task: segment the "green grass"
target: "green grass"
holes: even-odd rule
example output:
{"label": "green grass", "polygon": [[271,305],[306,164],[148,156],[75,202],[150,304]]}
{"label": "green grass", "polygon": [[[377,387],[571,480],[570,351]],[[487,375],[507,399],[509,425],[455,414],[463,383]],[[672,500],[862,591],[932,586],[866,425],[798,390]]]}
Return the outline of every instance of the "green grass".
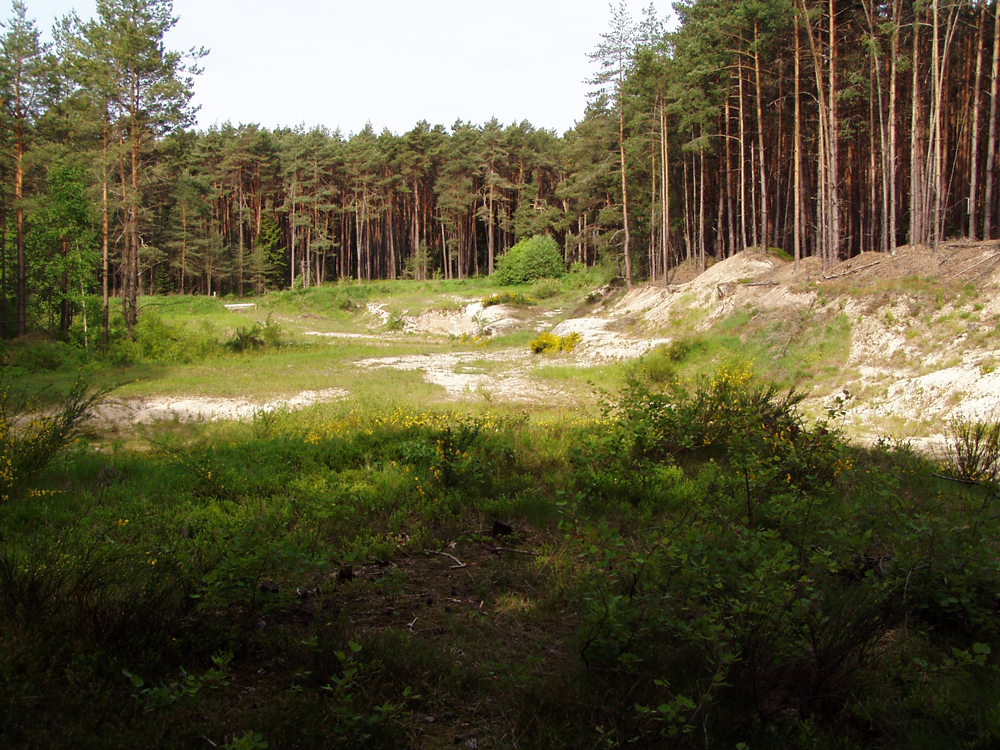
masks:
{"label": "green grass", "polygon": [[[906,746],[960,736],[1000,742],[995,663],[998,520],[983,510],[992,490],[935,478],[942,469],[901,448],[850,449],[829,427],[806,423],[786,397],[736,364],[692,382],[703,358],[732,355],[735,340],[691,339],[654,354],[688,382],[688,396],[671,395],[652,378],[615,391],[595,414],[529,413],[503,406],[433,407],[414,374],[380,369],[374,385],[347,400],[230,423],[153,427],[137,449],[73,444],[0,509],[0,733],[4,747],[187,748],[195,737],[224,747],[256,736],[271,747],[441,748],[475,739],[490,747],[705,747],[791,747],[808,736],[812,747]],[[318,365],[312,350],[258,354],[232,371],[238,387]],[[617,366],[580,370],[550,364],[537,373],[544,382],[615,381]],[[493,537],[494,521],[510,525],[510,534]],[[841,337],[843,323],[834,318],[827,338]]]}

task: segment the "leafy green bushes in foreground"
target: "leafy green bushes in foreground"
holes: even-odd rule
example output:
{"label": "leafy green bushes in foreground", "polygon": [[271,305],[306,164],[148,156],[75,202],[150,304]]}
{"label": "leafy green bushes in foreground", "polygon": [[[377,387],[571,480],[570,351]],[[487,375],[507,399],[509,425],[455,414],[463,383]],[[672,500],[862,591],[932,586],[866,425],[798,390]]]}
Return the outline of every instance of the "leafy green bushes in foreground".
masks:
{"label": "leafy green bushes in foreground", "polygon": [[[575,535],[592,541],[583,554],[589,563],[578,589],[583,605],[580,652],[596,682],[611,692],[627,689],[639,710],[627,731],[639,737],[690,737],[691,745],[773,747],[808,746],[975,746],[984,737],[1000,740],[1000,710],[968,710],[969,697],[982,690],[991,706],[1000,689],[991,643],[996,639],[1000,569],[994,551],[1000,529],[982,510],[997,501],[997,486],[977,486],[967,494],[960,486],[936,479],[912,454],[849,449],[826,423],[807,427],[794,408],[801,397],[755,381],[747,366],[729,366],[689,390],[676,385],[663,392],[634,387],[608,411],[615,427],[589,439],[576,453],[576,493],[565,520]],[[611,506],[637,522],[626,526],[591,520],[593,511]]]}
{"label": "leafy green bushes in foreground", "polygon": [[996,484],[954,483],[903,446],[859,449],[844,445],[830,422],[807,424],[796,409],[800,397],[757,380],[749,367],[736,363],[697,383],[629,384],[596,418],[534,424],[518,413],[467,414],[333,405],[302,414],[262,413],[244,424],[204,426],[190,442],[161,443],[143,453],[70,451],[38,479],[48,493],[0,504],[0,739],[4,746],[184,747],[193,736],[221,746],[396,748],[452,746],[470,735],[493,747],[989,747],[1000,741],[1000,682],[995,655],[1000,574]]}

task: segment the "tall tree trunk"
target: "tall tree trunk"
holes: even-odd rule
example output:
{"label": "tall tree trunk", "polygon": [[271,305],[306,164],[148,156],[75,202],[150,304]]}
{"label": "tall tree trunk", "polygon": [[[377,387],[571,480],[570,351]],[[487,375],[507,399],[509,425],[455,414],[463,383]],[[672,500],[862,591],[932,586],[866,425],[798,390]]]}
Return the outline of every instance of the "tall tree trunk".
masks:
{"label": "tall tree trunk", "polygon": [[688,174],[689,171],[687,155],[682,155],[683,168],[684,206],[684,236],[686,255],[686,259],[689,263],[692,259],[691,219],[690,196]]}
{"label": "tall tree trunk", "polygon": [[1000,49],[1000,2],[997,1],[994,22],[994,38],[991,77],[991,97],[988,132],[986,175],[986,180],[983,211],[983,239],[988,240],[992,238],[993,197],[994,187],[994,172],[996,157],[996,148],[998,96],[1000,92]]}
{"label": "tall tree trunk", "polygon": [[921,113],[922,109],[919,70],[919,16],[914,9],[913,31],[911,107],[910,172],[910,236],[909,240],[911,245],[926,244],[928,237],[926,232],[925,193],[926,192],[920,135],[923,123]]}
{"label": "tall tree trunk", "polygon": [[760,239],[764,247],[757,249],[766,252],[768,245],[768,199],[765,158],[761,70],[760,59],[758,21],[754,18],[754,58],[756,99],[756,113],[757,117],[760,194]]}
{"label": "tall tree trunk", "polygon": [[23,121],[18,117],[16,126],[15,163],[15,198],[17,261],[18,326],[17,330],[20,337],[26,333],[26,286],[26,267],[24,225],[23,186],[24,171],[23,167],[24,147],[24,134]]}
{"label": "tall tree trunk", "polygon": [[704,150],[702,149],[699,154],[700,165],[699,192],[699,228],[698,232],[699,254],[699,268],[703,273],[707,265],[706,253],[707,255],[706,238],[705,195],[706,169],[704,155]]}
{"label": "tall tree trunk", "polygon": [[240,298],[244,297],[244,225],[243,214],[244,204],[243,189],[242,166],[238,172],[237,207],[238,233],[237,279],[237,291]]}
{"label": "tall tree trunk", "polygon": [[[7,269],[8,265],[7,244],[7,192],[0,189],[0,339],[6,339],[8,332],[8,300]],[[0,185],[6,180],[6,170],[0,165]]]}
{"label": "tall tree trunk", "polygon": [[[128,241],[126,245],[127,254],[124,296],[125,320],[130,336],[135,337],[134,329],[138,320],[139,276],[139,248],[140,244],[138,227],[139,215],[139,155],[141,143],[141,133],[134,113],[130,123],[130,193],[127,205],[127,223]],[[133,96],[131,111],[136,114],[138,108],[135,92]]]}
{"label": "tall tree trunk", "polygon": [[978,192],[979,139],[981,104],[981,94],[984,52],[984,37],[987,15],[987,6],[985,2],[980,2],[977,20],[976,53],[976,61],[973,92],[973,114],[971,135],[969,175],[969,191],[967,201],[967,233],[970,240],[976,240],[976,223]]}
{"label": "tall tree trunk", "polygon": [[668,136],[665,106],[661,101],[660,113],[661,181],[661,200],[662,204],[661,213],[661,254],[664,283],[668,283],[669,275],[669,207]]}
{"label": "tall tree trunk", "polygon": [[181,295],[185,293],[185,277],[187,257],[187,206],[186,201],[181,204],[181,223],[182,227],[181,244],[180,284]]}
{"label": "tall tree trunk", "polygon": [[619,88],[619,138],[620,170],[624,232],[624,258],[626,283],[628,288],[632,288],[632,274],[630,252],[630,225],[628,211],[628,199],[626,169],[624,119],[624,99],[620,83]]}
{"label": "tall tree trunk", "polygon": [[793,247],[795,267],[800,267],[802,255],[802,212],[803,208],[802,191],[802,133],[801,110],[801,44],[798,15],[795,19],[794,40],[795,44],[794,57],[794,126],[793,203]]}
{"label": "tall tree trunk", "polygon": [[108,170],[109,158],[108,154],[109,146],[109,136],[107,128],[107,118],[105,114],[102,136],[101,178],[102,198],[101,204],[102,224],[102,351],[107,354],[109,347],[110,323],[109,268],[109,242],[110,236],[108,183],[109,177]]}
{"label": "tall tree trunk", "polygon": [[491,183],[489,187],[488,198],[486,203],[487,215],[488,255],[488,271],[489,275],[493,275],[495,268],[495,238],[494,233],[495,229],[494,218],[494,185]]}
{"label": "tall tree trunk", "polygon": [[725,138],[725,171],[724,169],[728,231],[728,240],[727,257],[732,256],[736,251],[736,231],[732,159],[731,111],[731,89],[728,89],[724,104]]}
{"label": "tall tree trunk", "polygon": [[894,254],[898,239],[898,202],[897,173],[899,161],[898,150],[898,131],[899,125],[897,112],[899,39],[901,24],[901,0],[892,0],[892,15],[890,49],[889,106],[889,152],[887,168],[889,183],[889,226],[888,230],[889,240],[889,252]]}
{"label": "tall tree trunk", "polygon": [[290,233],[289,257],[290,263],[290,283],[291,289],[295,287],[296,270],[295,272],[296,258],[295,259],[296,250],[296,200],[297,184],[296,175],[293,173],[291,184],[290,209],[290,225],[289,229]]}
{"label": "tall tree trunk", "polygon": [[829,62],[828,71],[829,89],[828,98],[829,126],[827,135],[829,140],[829,181],[828,188],[830,192],[830,236],[829,259],[831,263],[839,257],[841,232],[840,225],[839,151],[839,119],[837,101],[837,56],[835,0],[829,0],[828,17],[829,27],[828,52]]}
{"label": "tall tree trunk", "polygon": [[748,246],[747,242],[746,173],[746,147],[743,72],[742,62],[738,62],[738,114],[739,122],[738,131],[739,153],[739,167],[738,171],[739,189],[740,235],[740,250],[746,250]]}

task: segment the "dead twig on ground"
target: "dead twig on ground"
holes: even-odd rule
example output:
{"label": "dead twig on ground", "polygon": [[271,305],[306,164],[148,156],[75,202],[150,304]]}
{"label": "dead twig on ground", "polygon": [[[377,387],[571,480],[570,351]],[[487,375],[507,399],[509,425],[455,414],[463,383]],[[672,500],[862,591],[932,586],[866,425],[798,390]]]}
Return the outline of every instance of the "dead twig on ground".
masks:
{"label": "dead twig on ground", "polygon": [[994,261],[1000,258],[1000,251],[964,269],[953,274],[953,277],[960,277],[964,274],[974,269],[991,261]]}
{"label": "dead twig on ground", "polygon": [[467,565],[463,563],[456,557],[448,553],[444,552],[440,552],[432,550],[425,550],[429,553],[447,557],[453,560],[457,564],[450,567],[453,569],[467,568]]}
{"label": "dead twig on ground", "polygon": [[538,553],[531,551],[511,548],[501,547],[492,547],[491,551],[500,553],[503,552],[507,552],[523,554],[537,556]]}
{"label": "dead twig on ground", "polygon": [[856,268],[853,268],[841,273],[830,275],[826,275],[822,277],[825,280],[830,280],[838,278],[867,269],[880,264],[883,261],[879,260]]}

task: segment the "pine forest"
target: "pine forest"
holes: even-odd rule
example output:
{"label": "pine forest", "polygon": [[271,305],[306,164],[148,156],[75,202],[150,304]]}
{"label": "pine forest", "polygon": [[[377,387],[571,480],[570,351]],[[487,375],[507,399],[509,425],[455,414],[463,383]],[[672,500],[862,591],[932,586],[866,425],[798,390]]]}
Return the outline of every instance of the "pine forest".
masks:
{"label": "pine forest", "polygon": [[796,259],[813,255],[827,262],[906,244],[935,246],[948,237],[993,238],[998,232],[997,100],[1000,83],[1000,4],[987,2],[834,0],[686,0],[675,5],[676,29],[669,32],[653,6],[638,20],[619,5],[593,53],[594,92],[575,127],[562,135],[525,123],[417,123],[402,135],[365,129],[349,136],[320,126],[274,129],[244,123],[194,131],[192,98],[203,50],[169,51],[163,37],[176,21],[168,0],[100,0],[94,21],[71,16],[59,23],[49,46],[23,3],[15,2],[2,37],[3,93],[0,295],[2,335],[13,336],[35,327],[66,331],[88,297],[120,298],[126,326],[134,326],[140,293],[187,293],[242,296],[342,279],[460,278],[491,273],[499,256],[521,238],[545,233],[559,241],[567,264],[613,264],[625,281],[666,281],[678,262],[723,259],[745,248],[778,248]]}

